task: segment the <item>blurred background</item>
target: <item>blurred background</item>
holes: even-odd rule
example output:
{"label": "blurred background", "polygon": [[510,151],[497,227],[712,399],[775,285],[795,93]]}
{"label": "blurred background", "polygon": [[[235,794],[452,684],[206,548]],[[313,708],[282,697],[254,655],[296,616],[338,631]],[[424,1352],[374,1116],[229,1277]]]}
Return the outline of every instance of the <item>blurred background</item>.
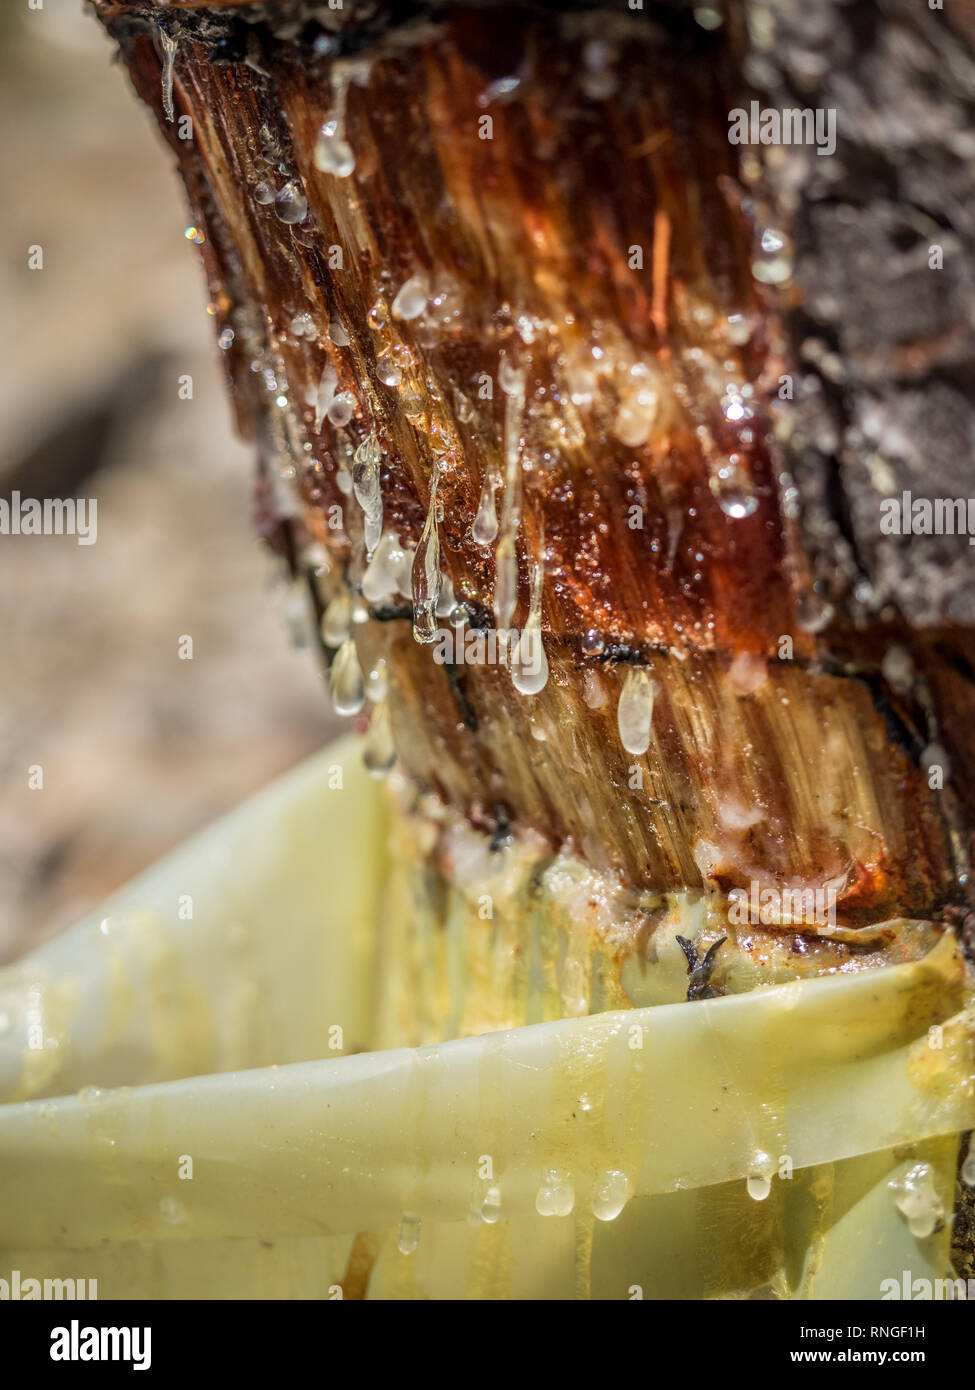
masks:
{"label": "blurred background", "polygon": [[[113,47],[79,0],[44,0],[40,11],[22,1],[0,8],[0,109],[5,207],[0,226],[0,300],[6,309],[0,396],[0,496],[97,498],[97,543],[83,547],[74,536],[0,536],[0,963],[62,928],[158,857],[338,733],[314,654],[291,647],[277,568],[254,537],[251,510],[254,458],[234,435],[198,252],[184,236],[188,217],[170,153],[113,58]],[[43,270],[28,269],[28,247],[43,247]],[[193,400],[180,400],[178,378],[193,376]],[[178,659],[182,635],[193,637],[194,660]],[[29,767],[43,770],[43,789],[29,788]]]}

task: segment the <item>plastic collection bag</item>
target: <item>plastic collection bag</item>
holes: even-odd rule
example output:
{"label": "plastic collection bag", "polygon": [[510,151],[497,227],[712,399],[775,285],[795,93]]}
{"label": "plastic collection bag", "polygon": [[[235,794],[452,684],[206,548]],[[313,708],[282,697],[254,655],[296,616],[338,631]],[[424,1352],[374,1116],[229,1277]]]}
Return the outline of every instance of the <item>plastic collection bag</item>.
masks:
{"label": "plastic collection bag", "polygon": [[975,1124],[974,1019],[962,958],[949,932],[921,962],[788,984],[721,999],[597,1014],[409,1049],[371,1050],[383,961],[376,918],[383,905],[388,805],[382,785],[362,772],[359,744],[348,740],[321,753],[147,872],[84,921],[0,975],[0,1276],[97,1280],[97,1297],[881,1298],[908,1279],[949,1279],[948,1242],[959,1134]]}

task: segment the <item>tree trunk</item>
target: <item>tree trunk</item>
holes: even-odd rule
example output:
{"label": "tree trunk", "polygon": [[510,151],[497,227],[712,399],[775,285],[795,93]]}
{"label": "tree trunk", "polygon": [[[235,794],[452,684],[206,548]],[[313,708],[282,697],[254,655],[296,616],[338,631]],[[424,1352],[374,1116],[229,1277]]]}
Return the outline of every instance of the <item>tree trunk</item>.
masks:
{"label": "tree trunk", "polygon": [[[975,577],[966,535],[886,534],[885,501],[965,498],[972,443],[975,13],[970,8],[809,0],[747,0],[727,13],[647,0],[646,9],[408,3],[381,8],[97,0],[96,9],[173,149],[185,180],[240,429],[258,442],[258,523],[314,609],[337,709],[370,726],[366,756],[378,771],[392,766],[417,916],[392,932],[384,1043],[419,1042],[526,1022],[525,997],[512,972],[534,904],[544,903],[550,951],[548,1017],[678,999],[703,995],[919,958],[950,925],[972,950],[970,867],[975,787]],[[506,963],[489,963],[461,998],[440,959],[417,965],[417,941],[452,905],[474,938],[485,911],[506,923]],[[731,143],[728,113],[759,107],[834,110],[837,146]],[[959,1209],[957,1261],[971,1272],[971,1223]],[[797,915],[787,893],[811,894],[815,914]]]}

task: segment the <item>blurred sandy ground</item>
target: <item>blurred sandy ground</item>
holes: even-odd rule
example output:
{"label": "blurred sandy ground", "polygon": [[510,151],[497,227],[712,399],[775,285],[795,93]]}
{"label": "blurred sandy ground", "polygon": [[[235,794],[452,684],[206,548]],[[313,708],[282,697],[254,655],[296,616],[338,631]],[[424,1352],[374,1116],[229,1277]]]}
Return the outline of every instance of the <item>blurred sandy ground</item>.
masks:
{"label": "blurred sandy ground", "polygon": [[[113,58],[112,46],[78,0],[45,0],[41,12],[6,4],[0,17],[0,118],[5,206],[0,227],[3,368],[0,374],[0,495],[19,485],[24,496],[59,496],[76,494],[98,499],[98,543],[80,547],[74,537],[0,537],[0,961],[58,930],[177,843],[337,733],[313,654],[291,648],[274,570],[252,533],[252,453],[233,436],[197,249],[184,238],[185,206],[170,154]],[[44,270],[27,269],[27,247],[43,245]],[[192,374],[195,399],[179,401],[177,377]],[[44,790],[28,790],[28,766],[42,765]],[[180,635],[193,635],[195,659],[178,660]]]}

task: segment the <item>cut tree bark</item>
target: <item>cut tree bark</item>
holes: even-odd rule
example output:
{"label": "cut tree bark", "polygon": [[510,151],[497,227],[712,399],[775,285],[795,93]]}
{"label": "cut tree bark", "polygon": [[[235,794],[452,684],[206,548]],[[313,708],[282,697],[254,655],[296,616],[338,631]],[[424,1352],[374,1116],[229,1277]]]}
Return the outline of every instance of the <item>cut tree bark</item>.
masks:
{"label": "cut tree bark", "polygon": [[[699,954],[724,937],[711,977],[717,990],[916,957],[950,924],[972,951],[970,862],[975,801],[975,576],[966,535],[885,535],[880,523],[887,498],[966,498],[972,453],[975,11],[907,3],[747,0],[724,14],[676,3],[594,6],[240,4],[95,0],[139,93],[156,113],[186,182],[240,428],[259,444],[259,525],[313,605],[339,711],[373,710],[368,756],[380,771],[396,759],[429,901],[484,872],[482,856],[508,849],[510,900],[543,883],[568,954],[551,1009],[575,1013],[636,1002],[625,968],[635,959],[659,968],[661,998],[686,987],[677,937],[694,909]],[[729,142],[729,113],[751,103],[835,110],[837,147],[826,159],[811,145],[739,147]],[[814,924],[784,912],[739,924],[728,912],[729,894],[754,888],[832,894],[832,920]],[[435,973],[410,979],[415,1016],[390,1003],[388,1041],[428,1039],[444,1022],[423,1000],[448,986]],[[463,1016],[466,1032],[524,1020],[491,986]],[[510,668],[484,659],[497,629],[533,632]]]}

